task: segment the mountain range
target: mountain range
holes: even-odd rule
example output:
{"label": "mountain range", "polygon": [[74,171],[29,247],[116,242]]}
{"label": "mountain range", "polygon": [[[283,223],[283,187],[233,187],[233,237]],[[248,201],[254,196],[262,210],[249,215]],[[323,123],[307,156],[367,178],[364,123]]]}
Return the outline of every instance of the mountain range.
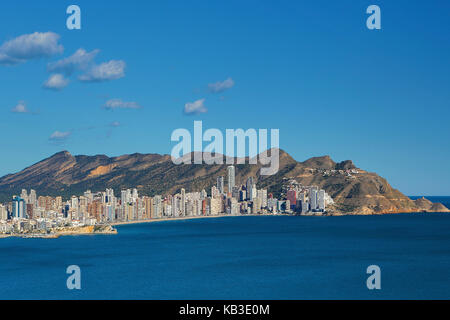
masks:
{"label": "mountain range", "polygon": [[[21,189],[34,189],[39,195],[62,196],[66,199],[73,195],[80,195],[89,188],[94,192],[112,188],[118,193],[122,189],[136,187],[141,194],[152,196],[158,194],[173,194],[185,187],[186,192],[208,190],[216,183],[217,176],[227,176],[227,165],[186,164],[176,165],[172,162],[170,155],[148,154],[134,154],[111,157],[104,155],[87,156],[83,155],[74,156],[67,151],[62,151],[16,173],[0,177],[0,202],[11,201],[12,195],[20,194]],[[299,163],[283,150],[279,150],[279,172],[270,176],[259,175],[261,164],[245,164],[236,164],[236,182],[244,184],[247,178],[252,176],[256,179],[258,188],[265,188],[276,197],[283,196],[283,186],[293,179],[305,186],[316,185],[325,190],[335,200],[335,205],[329,208],[330,214],[374,214],[408,212],[450,212],[446,207],[423,198],[414,201],[394,188],[383,178],[378,175],[356,167],[351,160],[335,162],[328,156],[315,157]]]}

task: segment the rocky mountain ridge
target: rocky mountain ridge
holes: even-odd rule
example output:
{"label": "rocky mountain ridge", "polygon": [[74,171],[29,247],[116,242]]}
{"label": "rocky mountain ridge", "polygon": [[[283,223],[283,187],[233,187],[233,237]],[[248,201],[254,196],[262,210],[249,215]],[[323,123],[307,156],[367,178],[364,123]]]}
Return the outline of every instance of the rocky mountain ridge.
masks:
{"label": "rocky mountain ridge", "polygon": [[[209,190],[219,175],[226,177],[226,165],[187,164],[175,165],[169,155],[149,154],[134,154],[111,157],[103,155],[88,156],[82,155],[73,156],[68,151],[62,151],[15,174],[10,174],[0,178],[0,202],[11,201],[12,194],[20,194],[21,189],[35,189],[39,195],[61,195],[65,198],[75,195],[81,195],[85,190],[102,191],[110,187],[119,193],[121,189],[137,187],[141,194],[151,195],[175,193],[184,188],[188,191]],[[261,164],[245,164],[236,164],[236,183],[245,183],[247,177],[252,176],[256,178],[258,188],[266,188],[276,196],[280,196],[284,184],[290,179],[294,179],[303,185],[316,185],[324,189],[335,200],[335,205],[328,211],[332,214],[372,214],[410,212],[449,212],[447,208],[441,204],[435,204],[425,199],[412,200],[390,186],[386,180],[378,175],[356,167],[351,160],[336,163],[329,156],[315,157],[299,163],[283,150],[279,150],[279,170],[275,175],[267,176],[260,175]]]}

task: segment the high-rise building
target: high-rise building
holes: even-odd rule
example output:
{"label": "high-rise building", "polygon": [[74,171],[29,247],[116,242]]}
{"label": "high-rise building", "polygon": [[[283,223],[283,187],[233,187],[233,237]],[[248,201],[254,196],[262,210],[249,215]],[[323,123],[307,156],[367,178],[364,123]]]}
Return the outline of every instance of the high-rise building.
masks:
{"label": "high-rise building", "polygon": [[290,202],[289,200],[286,200],[284,204],[284,211],[289,211],[291,207]]}
{"label": "high-rise building", "polygon": [[268,207],[267,206],[267,189],[263,189],[261,190],[262,194],[262,201],[261,206],[264,208]]}
{"label": "high-rise building", "polygon": [[71,208],[76,210],[77,208],[78,210],[78,198],[76,196],[72,196],[71,199]]}
{"label": "high-rise building", "polygon": [[33,205],[34,208],[38,207],[37,206],[37,195],[35,190],[31,189],[30,192],[29,197],[29,201],[28,203]]}
{"label": "high-rise building", "polygon": [[294,190],[292,189],[287,191],[286,196],[287,200],[289,200],[291,205],[291,208],[294,208],[297,202],[297,192]]}
{"label": "high-rise building", "polygon": [[313,211],[317,210],[317,193],[318,193],[316,189],[311,189],[310,192],[309,197],[310,201],[311,211]]}
{"label": "high-rise building", "polygon": [[301,201],[301,212],[303,213],[307,213],[309,210],[309,202],[305,200],[306,201]]}
{"label": "high-rise building", "polygon": [[232,192],[233,188],[235,185],[235,167],[231,165],[232,166],[228,166],[227,170],[228,176],[228,192]]}
{"label": "high-rise building", "polygon": [[26,202],[24,203],[28,203],[28,196],[27,191],[26,189],[22,189],[20,197],[21,198]]}
{"label": "high-rise building", "polygon": [[132,197],[132,201],[135,202],[138,198],[138,191],[135,187],[133,190]]}
{"label": "high-rise building", "polygon": [[186,214],[186,196],[185,189],[183,188],[181,188],[181,201],[180,206],[181,216],[185,216]]}
{"label": "high-rise building", "polygon": [[209,198],[210,202],[209,200],[210,214],[212,215],[216,215],[220,213],[221,213],[222,205],[222,200],[219,198]]}
{"label": "high-rise building", "polygon": [[219,176],[217,179],[217,188],[220,194],[224,194],[224,178],[223,176]]}
{"label": "high-rise building", "polygon": [[154,218],[161,218],[162,216],[162,199],[160,195],[156,195],[153,199],[153,208]]}
{"label": "high-rise building", "polygon": [[269,197],[267,202],[267,206],[270,211],[275,213],[276,211],[277,213],[277,203],[278,203],[277,199],[273,198],[274,197]]}
{"label": "high-rise building", "polygon": [[92,202],[93,200],[93,193],[92,195],[91,190],[86,190],[88,191],[84,192],[84,196],[87,200],[87,202],[88,204]]}
{"label": "high-rise building", "polygon": [[153,198],[149,197],[144,197],[145,216],[146,220],[147,219],[155,218],[154,213]]}
{"label": "high-rise building", "polygon": [[325,190],[321,189],[322,190],[319,190],[317,197],[318,204],[318,209],[321,211],[325,211]]}
{"label": "high-rise building", "polygon": [[219,197],[221,194],[216,186],[212,186],[211,189],[211,197]]}
{"label": "high-rise building", "polygon": [[24,199],[20,197],[15,196],[13,199],[13,207],[12,214],[14,218],[21,219],[25,219],[26,217],[26,204]]}
{"label": "high-rise building", "polygon": [[251,191],[252,195],[252,199],[250,200],[254,200],[257,196],[257,191],[256,184],[253,184],[252,187]]}
{"label": "high-rise building", "polygon": [[252,205],[252,212],[253,214],[257,214],[260,213],[261,207],[261,199],[257,197],[255,197],[255,198]]}
{"label": "high-rise building", "polygon": [[[241,188],[237,186],[236,185],[230,193],[230,190],[227,194],[227,196],[231,196],[232,198],[239,199]],[[244,199],[245,201],[245,198]]]}
{"label": "high-rise building", "polygon": [[244,190],[240,190],[239,195],[239,201],[245,201],[246,199],[246,191]]}
{"label": "high-rise building", "polygon": [[0,204],[0,221],[6,221],[8,218],[8,214],[7,209],[4,205]]}
{"label": "high-rise building", "polygon": [[262,190],[257,190],[257,198],[259,199],[260,203],[260,207],[262,208],[266,208],[267,206],[267,190],[265,189],[260,189]]}
{"label": "high-rise building", "polygon": [[246,182],[247,198],[248,200],[253,201],[254,199],[257,195],[257,191],[255,182],[253,177],[249,177]]}
{"label": "high-rise building", "polygon": [[248,177],[246,182],[247,198],[249,200],[253,200],[253,186],[254,182],[253,177]]}
{"label": "high-rise building", "polygon": [[114,203],[114,198],[115,200],[114,194],[114,190],[112,189],[108,189],[107,187],[104,202],[107,203]]}

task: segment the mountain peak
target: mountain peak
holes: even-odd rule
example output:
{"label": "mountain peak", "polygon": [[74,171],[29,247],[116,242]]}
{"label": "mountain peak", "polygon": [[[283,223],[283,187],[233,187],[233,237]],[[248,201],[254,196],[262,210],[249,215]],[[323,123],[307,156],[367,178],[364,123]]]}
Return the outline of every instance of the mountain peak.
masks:
{"label": "mountain peak", "polygon": [[66,156],[64,157],[70,156],[70,157],[72,156],[70,152],[66,150],[64,150],[56,153],[52,156],[50,158],[55,157]]}
{"label": "mountain peak", "polygon": [[[110,188],[117,190],[136,187],[142,194],[151,195],[173,194],[182,188],[188,191],[206,190],[215,184],[218,176],[227,174],[226,164],[210,165],[205,164],[192,166],[184,165],[179,166],[173,163],[169,155],[143,154],[138,153],[110,158],[104,155],[89,156],[85,155],[72,156],[68,151],[64,150],[17,173],[0,178],[0,199],[10,200],[12,194],[18,194],[24,188],[33,188],[40,195],[62,196],[66,198],[81,194],[87,189],[98,191]],[[271,193],[282,196],[284,179],[294,179],[304,186],[316,185],[327,192],[335,200],[334,212],[338,214],[346,213],[357,214],[396,212],[439,211],[444,213],[447,209],[443,206],[424,199],[413,201],[391,187],[386,180],[374,173],[368,173],[363,170],[350,173],[344,171],[355,168],[352,161],[348,160],[337,163],[328,155],[311,158],[303,162],[297,162],[287,153],[280,149],[270,149],[268,153],[279,151],[279,171],[271,176],[258,176],[259,169],[264,165],[260,164],[254,166],[244,165],[236,168],[236,181],[242,183],[252,176],[258,179],[258,188],[265,188]],[[233,159],[233,163],[237,163],[237,159]]]}
{"label": "mountain peak", "polygon": [[329,155],[323,155],[325,156],[313,157],[307,160],[302,163],[305,167],[320,169],[333,169],[336,167],[336,163],[333,161]]}
{"label": "mountain peak", "polygon": [[356,169],[356,167],[353,162],[352,160],[346,160],[341,162],[340,162],[336,164],[336,169],[339,170]]}

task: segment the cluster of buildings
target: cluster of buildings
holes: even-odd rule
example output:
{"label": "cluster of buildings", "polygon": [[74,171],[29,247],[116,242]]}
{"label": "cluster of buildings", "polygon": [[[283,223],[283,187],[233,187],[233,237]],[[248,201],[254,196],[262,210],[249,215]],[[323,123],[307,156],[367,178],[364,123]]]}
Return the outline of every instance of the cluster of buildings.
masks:
{"label": "cluster of buildings", "polygon": [[344,175],[348,177],[356,178],[355,177],[354,175],[361,173],[360,172],[358,169],[354,168],[350,169],[345,169],[340,170],[330,169],[310,169],[313,171],[317,171],[323,174],[322,175],[322,176],[327,177],[331,176]]}
{"label": "cluster of buildings", "polygon": [[324,191],[314,187],[303,187],[298,184],[289,183],[284,200],[277,199],[265,189],[257,189],[255,178],[249,177],[244,184],[237,185],[235,179],[235,166],[228,166],[226,184],[223,176],[217,177],[216,183],[209,191],[187,192],[183,188],[177,193],[173,195],[140,196],[137,189],[131,189],[121,190],[120,195],[115,193],[113,189],[94,193],[88,190],[81,196],[72,196],[68,201],[63,201],[62,197],[37,196],[35,190],[22,190],[21,196],[14,196],[12,202],[5,205],[0,205],[0,233],[24,232],[62,226],[78,226],[167,218],[220,215],[260,214],[324,212],[327,204],[332,203],[331,199]]}
{"label": "cluster of buildings", "polygon": [[325,212],[327,206],[334,204],[333,199],[324,191],[326,190],[321,189],[316,186],[304,186],[300,184],[294,179],[290,179],[287,184],[284,185],[283,188],[286,195],[286,206],[290,208],[292,212],[303,214],[312,213],[321,213]]}

